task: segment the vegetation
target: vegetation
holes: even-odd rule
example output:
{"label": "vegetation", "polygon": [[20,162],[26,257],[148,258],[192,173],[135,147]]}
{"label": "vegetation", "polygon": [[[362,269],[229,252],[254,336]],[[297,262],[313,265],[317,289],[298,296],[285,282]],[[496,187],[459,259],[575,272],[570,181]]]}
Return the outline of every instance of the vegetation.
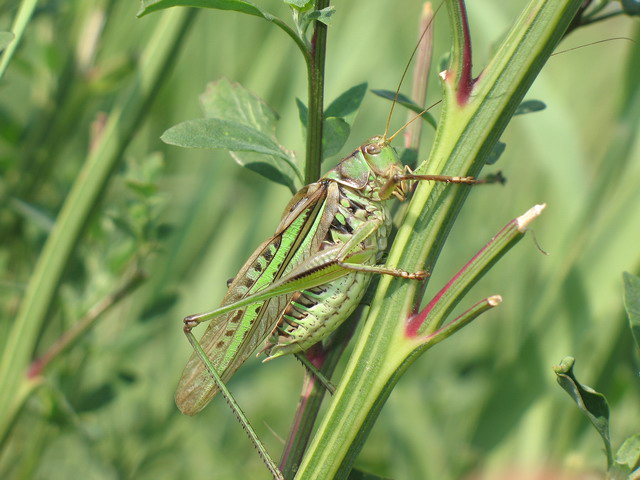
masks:
{"label": "vegetation", "polygon": [[[0,202],[1,270],[0,321],[0,475],[4,478],[260,478],[269,475],[220,397],[195,419],[180,415],[173,402],[173,391],[190,350],[181,330],[181,317],[217,306],[231,277],[276,224],[298,179],[275,183],[235,164],[224,151],[184,149],[161,143],[160,136],[173,125],[203,116],[197,97],[223,76],[244,86],[280,114],[275,136],[303,164],[305,148],[296,97],[307,103],[307,70],[297,45],[272,23],[237,12],[175,8],[139,18],[131,1],[43,3],[24,0],[0,7],[0,29],[15,33],[0,35],[4,56],[0,68]],[[458,315],[480,299],[500,293],[504,303],[414,362],[394,388],[354,465],[390,478],[463,478],[477,472],[490,478],[520,470],[604,471],[607,466],[597,435],[557,386],[551,367],[567,355],[577,358],[577,377],[608,396],[613,450],[639,430],[638,346],[633,342],[626,313],[638,328],[634,276],[626,275],[626,311],[623,305],[623,270],[639,275],[640,198],[637,190],[640,105],[640,30],[635,19],[620,15],[593,25],[577,28],[560,44],[559,51],[613,37],[631,37],[555,55],[543,67],[530,60],[526,68],[543,70],[525,97],[545,102],[546,110],[514,118],[500,139],[507,147],[491,171],[502,170],[508,184],[473,188],[442,251],[425,296],[425,303],[508,221],[543,201],[549,206],[533,227],[545,257],[527,237],[466,294]],[[339,4],[329,26],[325,75],[327,104],[353,86],[368,82],[370,88],[394,90],[417,38],[419,5],[398,9],[394,2],[372,1]],[[303,370],[291,357],[261,365],[258,359],[245,363],[229,385],[273,455],[280,453],[298,402]],[[476,76],[529,1],[468,3]],[[368,137],[383,133],[390,103],[367,93],[357,116],[351,115],[347,144],[321,166],[324,172]],[[452,39],[443,7],[435,22],[434,58],[444,58]],[[260,6],[291,24],[288,5],[260,1]],[[436,67],[431,70],[427,105],[442,98]],[[607,6],[632,13],[638,3],[631,0]],[[339,379],[354,348],[350,345],[333,377]],[[433,130],[425,127],[423,153],[434,140]],[[397,129],[407,116],[397,107],[393,123]],[[498,114],[498,133],[512,112]],[[498,140],[485,132],[486,146]]]}

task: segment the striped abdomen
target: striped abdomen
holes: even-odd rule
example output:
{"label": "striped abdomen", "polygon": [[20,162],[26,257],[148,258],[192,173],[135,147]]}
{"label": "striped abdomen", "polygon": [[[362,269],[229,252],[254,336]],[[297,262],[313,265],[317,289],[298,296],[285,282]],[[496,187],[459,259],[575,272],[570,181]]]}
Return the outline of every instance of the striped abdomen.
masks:
{"label": "striped abdomen", "polygon": [[[299,292],[295,294],[281,316],[277,326],[264,349],[269,359],[291,353],[303,351],[325,338],[337,328],[355,310],[365,293],[371,278],[371,274],[354,271],[328,283]],[[381,227],[361,245],[364,250],[371,250],[370,258],[362,263],[374,265],[385,250],[390,222],[381,203],[368,201],[344,186],[340,186],[339,206],[329,229],[323,248],[333,247],[347,242],[357,228],[365,222],[375,219],[383,220]]]}

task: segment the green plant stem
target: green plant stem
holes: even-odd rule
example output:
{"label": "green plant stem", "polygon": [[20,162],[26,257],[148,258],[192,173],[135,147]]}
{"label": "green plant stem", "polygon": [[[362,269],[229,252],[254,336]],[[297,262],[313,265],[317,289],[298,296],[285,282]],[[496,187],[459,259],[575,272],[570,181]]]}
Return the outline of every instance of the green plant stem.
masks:
{"label": "green plant stem", "polygon": [[[437,134],[428,164],[428,173],[463,175],[477,175],[524,95],[561,38],[583,0],[531,0],[479,79],[470,83],[470,50],[463,5],[460,0],[448,0],[447,5],[454,38],[451,66],[444,76],[444,104]],[[374,422],[393,386],[415,358],[414,351],[401,348],[407,341],[404,335],[404,322],[410,312],[417,286],[414,282],[404,282],[388,278],[381,278],[369,316],[332,403],[295,478],[310,479],[346,478]],[[424,267],[431,270],[454,220],[468,192],[464,186],[436,186],[423,182],[416,191],[389,255],[387,265],[413,272]]]}
{"label": "green plant stem", "polygon": [[[304,180],[306,184],[315,182],[320,176],[322,156],[323,115],[324,111],[324,74],[326,50],[327,26],[319,21],[315,21],[314,30],[311,43],[311,60],[308,71],[308,108],[307,131],[306,158]],[[315,10],[320,10],[329,6],[329,0],[316,0]]]}
{"label": "green plant stem", "polygon": [[458,272],[452,278],[434,297],[432,301],[425,308],[423,313],[414,317],[408,322],[407,331],[408,335],[431,335],[440,327],[452,311],[471,288],[514,244],[520,241],[530,223],[541,214],[546,205],[536,205],[524,214],[512,220],[496,235]]}
{"label": "green plant stem", "polygon": [[29,282],[16,319],[11,328],[0,362],[0,438],[3,438],[26,397],[17,395],[23,388],[27,372],[40,330],[48,315],[65,268],[88,220],[92,211],[99,202],[103,191],[118,161],[135,133],[159,88],[168,77],[167,72],[174,64],[177,53],[195,15],[194,11],[165,12],[143,52],[135,82],[115,103],[100,138],[93,147],[69,194],[64,203],[53,229],[46,242]]}
{"label": "green plant stem", "polygon": [[134,292],[147,278],[140,270],[136,270],[124,284],[111,294],[101,300],[89,310],[85,316],[66,332],[40,357],[34,361],[29,369],[28,376],[32,378],[40,376],[49,364],[72,346],[110,309],[127,296]]}
{"label": "green plant stem", "polygon": [[426,340],[421,348],[423,349],[427,349],[451,336],[462,328],[470,323],[483,313],[491,309],[496,307],[502,303],[502,297],[499,295],[495,295],[479,301],[441,329],[437,331]]}
{"label": "green plant stem", "polygon": [[293,29],[288,25],[281,19],[271,15],[268,19],[276,25],[293,40],[296,45],[303,56],[304,60],[308,67],[309,67],[312,61],[308,46],[304,40],[304,39],[299,36],[294,29]]}
{"label": "green plant stem", "polygon": [[14,35],[14,39],[3,52],[0,62],[0,80],[3,77],[14,54],[24,35],[27,26],[32,16],[37,4],[37,0],[23,0],[18,11],[11,30]]}
{"label": "green plant stem", "polygon": [[[324,397],[327,392],[323,385],[312,376],[309,372],[305,370],[305,376],[301,396],[287,442],[280,463],[280,469],[286,478],[293,478],[299,466],[308,443]],[[354,314],[333,333],[322,350],[323,357],[320,364],[315,364],[326,377],[330,378],[355,330],[364,308],[359,307]]]}

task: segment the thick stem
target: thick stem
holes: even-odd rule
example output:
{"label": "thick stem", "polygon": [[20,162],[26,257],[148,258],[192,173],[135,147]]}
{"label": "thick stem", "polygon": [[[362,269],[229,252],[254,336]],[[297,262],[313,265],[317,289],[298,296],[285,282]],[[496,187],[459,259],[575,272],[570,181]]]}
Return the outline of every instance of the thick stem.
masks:
{"label": "thick stem", "polygon": [[[306,449],[326,391],[323,385],[318,381],[307,371],[295,417],[279,466],[286,479],[294,477]],[[328,340],[324,348],[319,348],[321,357],[311,358],[312,362],[324,374],[326,378],[330,378],[355,330],[362,313],[362,308],[358,308],[356,312],[335,331]]]}
{"label": "thick stem", "polygon": [[[474,175],[479,172],[524,95],[559,41],[582,2],[578,0],[531,0],[483,73],[473,86],[473,94],[463,106],[458,101],[458,82],[445,82],[445,104],[435,143],[428,164],[419,173],[458,175]],[[383,277],[380,281],[367,321],[329,409],[295,478],[304,479],[346,478],[378,414],[395,383],[417,356],[415,352],[416,344],[406,337],[404,321],[412,307],[417,285],[413,282],[401,281]],[[422,181],[415,193],[388,257],[387,266],[414,271],[433,265],[469,190],[468,186],[435,186]],[[464,61],[464,54],[460,50],[464,44],[464,30],[458,28],[465,20],[457,16],[453,34],[457,38],[452,55],[452,65]],[[449,0],[450,19],[460,6],[459,0]]]}
{"label": "thick stem", "polygon": [[[322,157],[323,117],[324,107],[324,74],[326,50],[327,26],[320,21],[316,21],[311,43],[311,59],[308,71],[308,108],[305,174],[304,178],[305,184],[314,183],[320,176]],[[329,6],[329,0],[316,0],[316,10],[320,10]]]}

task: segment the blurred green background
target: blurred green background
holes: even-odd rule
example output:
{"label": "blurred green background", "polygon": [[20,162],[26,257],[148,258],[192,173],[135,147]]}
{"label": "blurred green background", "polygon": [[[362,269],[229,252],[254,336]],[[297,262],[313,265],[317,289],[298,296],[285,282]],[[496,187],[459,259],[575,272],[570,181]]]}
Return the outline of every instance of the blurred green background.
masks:
{"label": "blurred green background", "polygon": [[[640,49],[635,42],[617,40],[553,56],[527,96],[547,103],[545,111],[515,118],[503,138],[508,147],[496,166],[508,179],[507,185],[474,189],[449,239],[426,298],[508,221],[539,202],[549,206],[534,226],[538,243],[551,255],[542,256],[529,236],[502,260],[469,294],[468,305],[491,294],[502,294],[505,303],[420,359],[396,387],[358,460],[358,467],[397,479],[458,479],[477,473],[493,479],[506,470],[546,468],[592,473],[605,467],[600,440],[556,382],[551,367],[566,355],[576,356],[578,378],[609,396],[614,446],[640,430],[638,358],[622,308],[622,271],[640,273],[640,159],[636,134],[640,115]],[[282,144],[303,156],[303,143],[294,97],[306,99],[305,65],[290,39],[268,22],[231,12],[202,11],[194,18],[151,107],[142,109],[129,143],[75,251],[32,356],[39,357],[95,304],[121,286],[137,264],[150,276],[145,284],[101,318],[98,324],[44,371],[44,384],[30,397],[1,446],[0,477],[48,479],[182,478],[203,479],[268,478],[268,473],[221,397],[195,419],[180,415],[173,402],[173,391],[190,351],[181,329],[181,317],[217,306],[230,279],[255,247],[272,233],[291,193],[237,166],[225,152],[185,150],[165,145],[158,138],[170,125],[201,116],[198,98],[210,81],[226,77],[247,87],[282,115],[277,134]],[[44,2],[38,6],[0,87],[0,272],[0,341],[3,347],[39,254],[61,206],[100,130],[101,122],[141,72],[140,56],[164,17],[183,15],[177,9],[136,20],[137,2],[116,0],[87,2]],[[326,102],[352,86],[367,80],[371,88],[394,89],[416,40],[420,2],[340,1],[329,32],[326,72]],[[251,358],[229,384],[272,453],[278,455],[298,400],[303,370],[292,357],[264,364]],[[468,1],[477,73],[526,2]],[[390,103],[368,93],[343,154],[384,129]],[[612,37],[640,38],[637,21],[619,18],[574,32],[561,46],[561,50]],[[445,11],[436,20],[436,60],[449,49]],[[8,30],[19,4],[16,0],[0,6],[0,30]],[[289,14],[280,2],[272,0],[259,5],[288,20]],[[437,68],[433,69],[429,99],[438,100]],[[405,118],[404,111],[393,120],[397,128]]]}

